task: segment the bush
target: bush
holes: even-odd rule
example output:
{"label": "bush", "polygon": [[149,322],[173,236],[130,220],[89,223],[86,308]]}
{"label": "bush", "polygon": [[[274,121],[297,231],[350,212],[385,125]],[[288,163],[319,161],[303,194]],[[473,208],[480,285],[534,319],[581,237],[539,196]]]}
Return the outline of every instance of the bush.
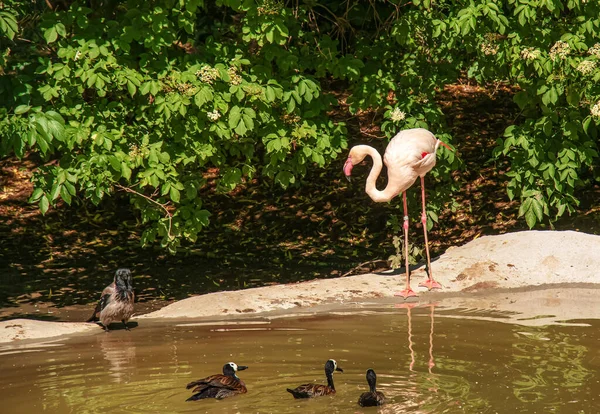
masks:
{"label": "bush", "polygon": [[[443,86],[466,74],[480,82],[508,82],[516,89],[515,100],[523,110],[518,120],[508,120],[504,137],[498,139],[496,156],[510,159],[508,196],[522,200],[520,212],[531,226],[574,210],[576,189],[589,184],[598,155],[600,52],[600,5],[582,0],[435,1],[417,0],[407,4],[396,1],[368,2],[311,1],[189,0],[58,2],[37,1],[32,7],[10,0],[0,12],[0,111],[1,155],[40,152],[45,162],[36,173],[31,201],[39,203],[42,214],[61,200],[68,204],[80,198],[96,203],[120,190],[127,191],[146,226],[143,244],[157,241],[174,252],[182,239],[193,240],[209,222],[210,212],[204,209],[198,191],[206,184],[203,175],[210,166],[219,168],[218,190],[226,191],[259,174],[284,187],[297,184],[308,168],[322,168],[347,149],[346,127],[329,116],[338,102],[323,86],[332,80],[342,81],[349,92],[350,111],[372,109],[386,113],[381,129],[389,138],[402,129],[426,126],[447,143],[451,137],[444,133],[444,116],[434,99]],[[444,180],[459,162],[446,150],[432,176]],[[432,220],[449,192],[440,189],[432,198]]]}

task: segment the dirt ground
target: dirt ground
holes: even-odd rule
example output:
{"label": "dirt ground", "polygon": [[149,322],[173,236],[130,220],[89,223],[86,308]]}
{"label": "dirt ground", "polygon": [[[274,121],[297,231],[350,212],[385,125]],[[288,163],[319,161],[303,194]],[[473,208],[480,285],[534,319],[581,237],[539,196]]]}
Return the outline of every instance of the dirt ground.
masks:
{"label": "dirt ground", "polygon": [[[74,206],[52,209],[42,217],[36,207],[26,202],[32,187],[30,181],[32,169],[41,162],[33,154],[24,160],[0,159],[0,320],[19,318],[59,321],[79,321],[87,319],[103,287],[111,282],[115,269],[127,266],[133,270],[137,299],[136,307],[140,313],[152,312],[178,300],[205,294],[383,271],[389,268],[388,257],[394,253],[391,228],[386,224],[391,214],[399,212],[399,204],[375,204],[362,192],[363,180],[357,178],[353,184],[346,183],[341,172],[343,159],[326,169],[311,170],[300,188],[281,189],[265,181],[252,181],[228,194],[218,194],[210,184],[201,195],[207,209],[213,212],[210,225],[194,245],[186,244],[179,254],[170,256],[158,247],[145,249],[140,248],[141,224],[122,193],[96,207],[77,199]],[[430,233],[432,255],[436,256],[483,236],[525,230],[525,222],[517,219],[518,203],[508,200],[505,190],[507,165],[502,160],[488,162],[497,137],[502,134],[508,120],[515,120],[517,113],[509,92],[500,88],[485,89],[467,84],[447,86],[440,99],[463,167],[452,174],[457,190]],[[555,223],[555,228],[600,234],[600,187],[596,185],[578,196],[582,201],[578,214]],[[374,126],[381,122],[381,114],[363,113],[346,119],[352,140],[349,144],[366,143],[383,150],[386,141],[375,137],[381,134]],[[422,247],[422,232],[415,214],[411,232],[411,242]],[[214,183],[217,171],[207,171],[207,178]],[[366,174],[365,166],[355,172]]]}
{"label": "dirt ground", "polygon": [[[443,290],[430,292],[416,286],[428,276],[422,267],[414,268],[411,276],[413,289],[419,293],[419,297],[406,300],[393,296],[404,285],[404,274],[399,272],[357,275],[333,279],[326,279],[233,291],[210,293],[178,301],[156,311],[133,317],[138,324],[151,323],[151,319],[184,319],[242,317],[271,312],[290,315],[331,310],[331,305],[339,306],[384,299],[397,306],[415,306],[425,303],[474,311],[478,309],[505,312],[509,322],[529,324],[554,323],[569,319],[600,318],[600,308],[597,293],[600,286],[600,236],[570,231],[527,231],[501,235],[481,237],[463,246],[451,249],[432,263],[434,276],[443,286]],[[91,331],[102,335],[102,329],[93,324],[49,322],[16,319],[0,322],[0,343],[65,335],[69,333]]]}

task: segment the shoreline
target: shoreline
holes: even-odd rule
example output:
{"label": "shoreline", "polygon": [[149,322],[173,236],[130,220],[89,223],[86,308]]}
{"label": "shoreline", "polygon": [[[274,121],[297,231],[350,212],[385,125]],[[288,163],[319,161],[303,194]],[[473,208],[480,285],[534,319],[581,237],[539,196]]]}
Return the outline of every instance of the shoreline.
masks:
{"label": "shoreline", "polygon": [[[534,309],[541,315],[549,315],[553,318],[534,319],[539,323],[550,320],[558,322],[567,309],[581,303],[591,305],[580,306],[580,312],[575,314],[577,319],[600,317],[600,306],[591,306],[596,296],[595,290],[600,287],[600,236],[570,231],[526,231],[494,236],[483,236],[462,246],[449,249],[442,255],[432,261],[433,276],[444,286],[442,290],[429,292],[416,286],[427,277],[423,264],[411,270],[411,285],[419,296],[405,301],[393,295],[404,286],[405,273],[397,271],[318,280],[235,291],[225,291],[196,296],[181,300],[150,313],[133,317],[132,321],[159,319],[180,319],[190,321],[201,318],[226,319],[237,317],[253,317],[269,312],[291,314],[313,312],[324,306],[343,307],[359,302],[387,301],[391,303],[415,305],[439,302],[445,306],[497,310],[535,318]],[[95,330],[102,333],[97,325],[83,322],[52,322],[24,319],[11,319],[0,323],[0,344],[18,344],[25,340],[39,340]]]}

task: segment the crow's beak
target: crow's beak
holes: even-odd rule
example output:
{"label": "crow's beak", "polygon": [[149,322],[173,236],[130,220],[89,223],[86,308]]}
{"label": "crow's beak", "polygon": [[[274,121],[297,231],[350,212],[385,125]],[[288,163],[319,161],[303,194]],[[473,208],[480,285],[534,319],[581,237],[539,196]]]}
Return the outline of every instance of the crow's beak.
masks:
{"label": "crow's beak", "polygon": [[339,367],[336,367],[336,371],[342,372],[343,374],[343,369]]}
{"label": "crow's beak", "polygon": [[239,371],[248,369],[248,366],[238,366],[237,370]]}

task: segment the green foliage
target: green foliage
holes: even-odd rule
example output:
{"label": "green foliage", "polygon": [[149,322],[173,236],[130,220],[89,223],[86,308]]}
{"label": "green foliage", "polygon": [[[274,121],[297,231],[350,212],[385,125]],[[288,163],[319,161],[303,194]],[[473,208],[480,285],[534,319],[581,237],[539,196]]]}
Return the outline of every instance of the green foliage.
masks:
{"label": "green foliage", "polygon": [[[599,4],[577,0],[522,0],[378,2],[286,2],[274,0],[203,0],[111,1],[109,7],[94,7],[93,2],[63,1],[51,11],[43,0],[27,3],[10,0],[0,10],[0,155],[40,152],[45,164],[34,174],[35,189],[31,197],[44,213],[61,200],[68,204],[80,199],[97,203],[119,190],[127,192],[146,226],[143,243],[158,241],[173,252],[183,238],[192,241],[209,222],[210,213],[203,208],[200,193],[207,184],[205,174],[211,167],[218,171],[218,190],[227,192],[259,175],[283,187],[298,185],[308,169],[323,167],[347,149],[345,125],[329,117],[338,102],[327,86],[337,80],[351,93],[347,100],[351,112],[370,109],[386,112],[381,128],[389,138],[403,128],[426,127],[447,143],[443,112],[436,103],[435,95],[464,72],[481,82],[505,81],[519,89],[514,99],[524,111],[514,125],[508,120],[505,136],[499,139],[496,155],[511,160],[509,196],[522,200],[521,213],[531,226],[549,217],[557,217],[577,205],[576,189],[586,185],[592,177],[591,167],[598,159],[597,142],[600,107],[599,73],[600,45],[594,46],[600,31]],[[448,180],[450,171],[459,165],[453,152],[440,150],[438,167],[430,174],[435,181]],[[430,221],[435,219],[451,187],[438,185],[430,195]]]}
{"label": "green foliage", "polygon": [[594,167],[598,161],[598,126],[600,122],[600,71],[598,67],[600,56],[600,7],[597,2],[546,0],[529,2],[509,0],[502,10],[504,17],[501,23],[489,17],[478,20],[475,37],[479,39],[478,55],[469,68],[469,73],[479,81],[502,79],[511,83],[518,91],[513,98],[523,112],[513,125],[507,126],[504,136],[498,139],[495,153],[497,157],[507,157],[510,161],[508,196],[522,201],[519,213],[531,227],[548,219],[555,220],[566,212],[573,212],[579,202],[576,196],[577,189],[586,187],[594,178]]}

